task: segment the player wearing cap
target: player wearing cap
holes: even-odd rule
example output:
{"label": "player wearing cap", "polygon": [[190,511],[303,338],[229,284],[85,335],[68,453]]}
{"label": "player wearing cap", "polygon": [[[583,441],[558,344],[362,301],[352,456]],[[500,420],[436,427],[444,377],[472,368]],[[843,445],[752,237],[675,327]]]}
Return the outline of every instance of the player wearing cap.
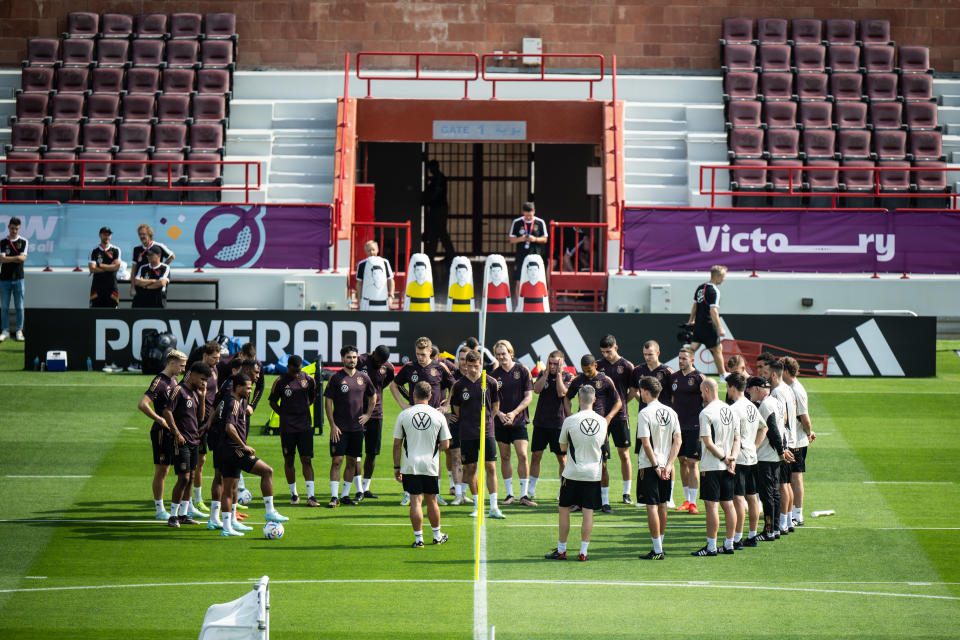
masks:
{"label": "player wearing cap", "polygon": [[135,274],[133,282],[136,292],[131,305],[136,308],[162,308],[166,306],[166,288],[170,280],[170,267],[166,264],[161,262],[162,252],[158,246],[154,245],[145,251],[147,259],[147,264],[142,265]]}
{"label": "player wearing cap", "polygon": [[537,483],[540,475],[543,452],[549,446],[551,452],[555,454],[558,464],[558,472],[561,476],[566,462],[566,457],[559,446],[559,434],[564,420],[567,416],[564,399],[569,385],[573,378],[572,374],[563,370],[563,351],[555,350],[548,355],[546,366],[539,373],[532,389],[539,396],[533,420],[533,429],[531,447],[530,481],[528,488],[528,496],[531,500],[535,499]]}
{"label": "player wearing cap", "polygon": [[600,343],[601,359],[597,361],[597,369],[605,374],[612,381],[621,401],[621,409],[611,422],[609,426],[609,432],[617,449],[620,462],[623,487],[622,500],[624,504],[632,504],[631,494],[632,474],[630,455],[630,428],[628,422],[628,391],[635,366],[626,359],[620,356],[615,336],[608,334],[601,339]]}
{"label": "player wearing cap", "polygon": [[796,398],[798,429],[796,433],[796,441],[792,450],[795,460],[792,464],[791,486],[793,491],[793,499],[792,520],[794,525],[799,526],[803,525],[804,476],[808,445],[816,439],[808,412],[808,396],[804,387],[797,378],[799,367],[798,361],[791,357],[785,357],[781,360],[784,366],[783,380],[792,390]]}
{"label": "player wearing cap", "polygon": [[428,405],[431,389],[429,383],[421,381],[413,385],[413,405],[400,412],[393,431],[394,443],[393,447],[394,475],[411,497],[410,508],[410,518],[415,537],[413,548],[420,548],[424,546],[422,531],[423,517],[421,503],[425,498],[433,536],[433,544],[444,544],[449,537],[441,532],[440,515],[437,499],[439,492],[439,451],[447,449],[450,439],[450,432],[443,414]]}
{"label": "player wearing cap", "polygon": [[[792,390],[783,380],[783,363],[778,360],[767,365],[768,376],[771,386],[771,395],[783,403],[785,410],[785,423],[782,433],[785,448],[792,450],[795,445],[797,428],[797,406],[796,397]],[[780,490],[781,500],[778,527],[781,535],[793,532],[794,528],[792,521],[793,494],[791,482],[792,470],[792,462],[783,461],[780,468]]]}
{"label": "player wearing cap", "polygon": [[586,562],[588,547],[592,531],[594,510],[601,506],[602,447],[607,438],[607,419],[593,410],[596,394],[594,387],[586,382],[578,388],[577,394],[580,410],[564,420],[559,437],[560,449],[566,454],[569,448],[569,460],[563,470],[559,500],[558,546],[551,552],[545,555],[545,559],[566,560],[567,535],[570,528],[570,511],[572,506],[579,506],[582,511],[581,542],[578,560]]}
{"label": "player wearing cap", "polygon": [[[757,456],[756,449],[757,431],[763,424],[756,406],[745,397],[746,378],[740,373],[735,372],[727,375],[727,391],[735,419],[739,422],[741,445],[740,452],[737,458],[734,495],[734,503],[737,521],[734,537],[734,548],[739,551],[746,546],[753,547],[757,546],[756,538],[759,519],[759,502],[757,496]],[[745,514],[747,507],[749,511],[749,534],[746,542],[742,542],[742,536]]]}
{"label": "player wearing cap", "polygon": [[527,429],[528,415],[527,408],[532,401],[533,389],[529,369],[513,360],[514,348],[508,340],[500,340],[494,344],[493,352],[499,364],[489,373],[497,382],[500,399],[499,411],[495,415],[495,433],[501,459],[501,469],[507,494],[502,504],[507,505],[515,502],[513,494],[513,474],[511,462],[511,444],[517,453],[517,474],[520,480],[520,498],[516,501],[525,506],[538,506],[528,496],[528,458],[527,454],[528,436]]}
{"label": "player wearing cap", "polygon": [[794,459],[789,450],[785,450],[781,430],[785,409],[780,401],[769,395],[769,382],[761,376],[755,376],[747,379],[746,390],[751,401],[757,405],[762,423],[757,432],[756,438],[758,463],[757,468],[757,489],[764,516],[764,532],[757,536],[757,541],[774,541],[778,537],[777,516],[780,507],[779,472],[781,461]]}
{"label": "player wearing cap", "polygon": [[637,503],[646,505],[648,525],[654,548],[649,553],[640,555],[639,559],[662,560],[665,556],[662,545],[668,514],[667,502],[670,494],[673,466],[682,442],[679,420],[675,411],[659,402],[658,398],[662,388],[661,382],[651,376],[646,376],[638,380],[640,399],[645,406],[638,414],[637,439],[641,446],[638,459]]}
{"label": "player wearing cap", "polygon": [[679,452],[680,472],[685,500],[678,509],[695,515],[699,513],[696,505],[697,493],[700,484],[699,479],[698,462],[701,458],[701,442],[699,434],[699,415],[703,404],[700,387],[705,378],[702,373],[694,368],[694,351],[687,347],[682,347],[679,351],[678,360],[679,370],[670,377],[670,384],[672,391],[672,406],[678,414],[681,428],[682,444]]}
{"label": "player wearing cap", "polygon": [[90,308],[117,308],[119,304],[119,296],[117,282],[117,272],[121,265],[121,248],[111,244],[112,231],[109,227],[105,226],[99,230],[100,243],[92,250],[88,264],[89,271],[92,275],[90,298]]}
{"label": "player wearing cap", "polygon": [[700,415],[700,433],[704,454],[701,462],[702,492],[706,510],[707,545],[690,554],[696,556],[715,556],[718,552],[716,541],[719,525],[719,515],[718,506],[723,508],[726,534],[722,550],[723,554],[734,554],[734,537],[736,522],[736,516],[733,504],[736,463],[740,448],[739,423],[730,407],[718,399],[718,385],[715,380],[707,379],[700,386],[705,406]]}

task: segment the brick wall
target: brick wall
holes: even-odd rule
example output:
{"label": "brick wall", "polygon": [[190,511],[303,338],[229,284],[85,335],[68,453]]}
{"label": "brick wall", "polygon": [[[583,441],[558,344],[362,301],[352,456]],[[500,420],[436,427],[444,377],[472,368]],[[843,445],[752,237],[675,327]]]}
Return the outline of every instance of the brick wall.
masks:
{"label": "brick wall", "polygon": [[64,31],[69,10],[114,11],[136,13],[144,11],[237,12],[240,37],[239,58],[240,68],[336,69],[343,65],[343,52],[382,50],[465,52],[520,51],[522,37],[543,37],[544,52],[617,54],[620,69],[716,70],[719,66],[717,41],[723,16],[888,18],[893,24],[893,38],[900,44],[931,45],[931,62],[938,71],[960,72],[960,3],[956,0],[804,0],[795,7],[770,0],[562,0],[516,1],[452,0],[435,2],[410,0],[240,0],[148,1],[74,0],[0,0],[0,66],[16,65],[25,57],[27,37],[51,37]]}

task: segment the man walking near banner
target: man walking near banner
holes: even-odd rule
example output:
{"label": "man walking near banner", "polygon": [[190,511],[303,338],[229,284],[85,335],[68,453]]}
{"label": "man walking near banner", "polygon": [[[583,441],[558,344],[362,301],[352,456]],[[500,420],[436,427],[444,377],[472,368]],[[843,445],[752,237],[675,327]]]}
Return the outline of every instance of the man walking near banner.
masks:
{"label": "man walking near banner", "polygon": [[728,269],[721,265],[716,265],[711,268],[709,281],[698,286],[694,295],[694,301],[688,321],[694,328],[694,339],[689,345],[695,355],[701,344],[712,353],[716,367],[721,378],[725,377],[725,364],[722,351],[722,339],[726,333],[720,321],[719,310],[718,306],[720,295],[718,287],[724,280]]}

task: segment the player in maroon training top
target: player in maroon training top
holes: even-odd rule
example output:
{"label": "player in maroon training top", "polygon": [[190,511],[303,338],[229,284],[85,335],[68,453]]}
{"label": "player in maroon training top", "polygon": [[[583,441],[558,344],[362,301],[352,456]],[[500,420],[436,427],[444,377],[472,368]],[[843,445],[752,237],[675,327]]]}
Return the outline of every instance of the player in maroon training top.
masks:
{"label": "player in maroon training top", "polygon": [[562,351],[556,350],[549,354],[546,366],[540,371],[532,390],[539,395],[536,409],[533,420],[533,430],[531,448],[530,479],[528,489],[528,496],[532,501],[536,494],[536,485],[540,475],[541,461],[544,450],[549,446],[551,452],[556,455],[561,476],[566,462],[566,456],[560,447],[559,436],[563,421],[567,416],[564,401],[568,386],[573,378],[572,374],[563,370],[564,356]]}
{"label": "player in maroon training top", "polygon": [[371,492],[370,488],[375,468],[376,458],[380,453],[382,434],[383,410],[383,391],[394,379],[396,372],[394,365],[389,362],[390,351],[386,345],[379,345],[370,354],[361,356],[357,368],[368,375],[372,382],[378,397],[372,418],[364,426],[364,454],[361,486],[358,491],[363,494],[358,499],[376,499],[380,497]]}
{"label": "player in maroon training top", "polygon": [[669,382],[672,392],[672,406],[678,415],[681,429],[682,444],[678,456],[685,499],[683,504],[677,509],[694,514],[699,514],[696,504],[697,493],[699,488],[699,475],[698,462],[701,456],[701,446],[699,432],[699,415],[703,405],[700,387],[705,377],[694,368],[694,352],[688,347],[682,347],[679,352],[679,370],[672,375]]}
{"label": "player in maroon training top", "polygon": [[[349,494],[357,460],[361,457],[365,424],[371,419],[376,405],[377,395],[372,382],[366,374],[357,370],[358,354],[356,347],[349,345],[341,348],[342,368],[331,377],[324,391],[326,416],[330,425],[330,453],[332,460],[330,473],[331,497],[328,507],[335,508],[340,504],[351,505],[356,504]],[[338,499],[337,495],[340,482],[340,468],[346,456],[343,489]]]}
{"label": "player in maroon training top", "polygon": [[626,504],[632,504],[631,494],[632,476],[632,469],[630,457],[630,448],[631,442],[628,418],[628,391],[634,368],[634,364],[619,355],[616,339],[613,335],[608,334],[601,339],[600,344],[601,358],[597,362],[597,370],[604,373],[612,381],[621,401],[621,408],[616,417],[608,425],[608,430],[618,451],[620,462],[623,485],[622,501]]}
{"label": "player in maroon training top", "polygon": [[275,380],[268,398],[269,404],[279,417],[279,427],[284,465],[285,478],[291,493],[290,504],[299,504],[296,482],[295,460],[298,452],[307,492],[307,506],[319,508],[320,504],[316,499],[312,459],[314,455],[313,436],[313,427],[310,410],[316,400],[317,388],[315,379],[302,371],[303,361],[300,356],[291,355],[288,359],[286,372]]}
{"label": "player in maroon training top", "polygon": [[499,364],[490,374],[497,381],[500,398],[500,411],[494,415],[495,427],[495,434],[501,458],[501,469],[507,495],[503,502],[504,506],[514,502],[511,460],[511,443],[515,449],[517,456],[517,474],[520,479],[520,497],[518,502],[525,506],[537,506],[528,496],[528,458],[527,453],[528,441],[527,424],[529,419],[527,409],[532,401],[533,389],[529,370],[523,365],[513,360],[514,348],[508,340],[500,340],[494,344],[493,353]]}
{"label": "player in maroon training top", "polygon": [[181,524],[199,524],[189,515],[189,498],[193,475],[199,454],[200,434],[200,424],[204,422],[206,383],[212,372],[207,365],[198,361],[192,365],[181,383],[171,391],[168,405],[164,410],[163,415],[173,434],[174,450],[172,465],[178,478],[173,490],[172,503],[173,509],[167,525],[178,528]]}
{"label": "player in maroon training top", "polygon": [[[221,348],[219,342],[211,341],[200,347],[200,354],[203,362],[211,368],[211,376],[207,379],[205,401],[205,416],[208,421],[213,414],[215,401],[219,385],[219,380],[217,372],[217,365],[220,358]],[[193,496],[190,506],[190,511],[188,515],[193,516],[207,517],[209,514],[203,512],[206,508],[202,500],[202,474],[209,449],[206,432],[202,431],[201,435],[198,460],[193,479]]]}
{"label": "player in maroon training top", "polygon": [[187,359],[187,355],[177,350],[171,350],[166,357],[164,370],[154,378],[138,404],[138,409],[153,421],[150,432],[155,470],[152,485],[157,520],[169,521],[170,515],[164,507],[164,484],[173,456],[173,433],[162,414],[168,403],[170,393],[176,385],[176,377],[183,373]]}

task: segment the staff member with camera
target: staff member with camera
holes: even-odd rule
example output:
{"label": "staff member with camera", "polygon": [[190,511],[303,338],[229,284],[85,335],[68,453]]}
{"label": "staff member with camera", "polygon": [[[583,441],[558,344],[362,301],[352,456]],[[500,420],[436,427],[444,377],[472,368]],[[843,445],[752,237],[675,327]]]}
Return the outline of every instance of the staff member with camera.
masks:
{"label": "staff member with camera", "polygon": [[693,336],[689,345],[695,354],[702,343],[712,353],[720,378],[726,378],[725,363],[722,351],[722,339],[726,333],[720,321],[718,304],[720,295],[718,287],[724,280],[728,269],[721,265],[716,265],[711,268],[709,281],[698,286],[694,295],[694,301],[688,322],[693,328]]}

